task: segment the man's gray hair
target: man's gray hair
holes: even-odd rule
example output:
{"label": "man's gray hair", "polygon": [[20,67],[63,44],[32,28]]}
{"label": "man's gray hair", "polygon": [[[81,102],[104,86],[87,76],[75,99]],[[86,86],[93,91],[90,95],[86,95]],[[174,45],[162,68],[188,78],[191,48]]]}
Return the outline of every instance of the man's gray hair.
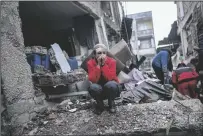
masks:
{"label": "man's gray hair", "polygon": [[107,50],[107,47],[103,44],[99,44],[101,43],[97,44],[94,46],[94,50],[99,49],[97,48],[102,48],[106,50]]}

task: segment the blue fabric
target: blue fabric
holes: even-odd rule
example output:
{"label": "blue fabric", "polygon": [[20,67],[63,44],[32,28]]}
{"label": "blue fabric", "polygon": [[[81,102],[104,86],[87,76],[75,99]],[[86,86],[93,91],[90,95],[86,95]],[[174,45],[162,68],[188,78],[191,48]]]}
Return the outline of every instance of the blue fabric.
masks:
{"label": "blue fabric", "polygon": [[170,57],[168,52],[166,51],[160,51],[154,58],[152,62],[153,65],[161,69],[162,69],[163,72],[167,72],[168,66],[169,57]]}
{"label": "blue fabric", "polygon": [[33,67],[37,65],[41,65],[41,55],[37,54],[32,54],[32,59],[31,66],[33,66]]}
{"label": "blue fabric", "polygon": [[50,70],[50,59],[49,55],[42,55],[42,65],[48,70]]}
{"label": "blue fabric", "polygon": [[70,57],[68,60],[68,62],[71,68],[71,70],[78,69],[78,63],[75,57]]}

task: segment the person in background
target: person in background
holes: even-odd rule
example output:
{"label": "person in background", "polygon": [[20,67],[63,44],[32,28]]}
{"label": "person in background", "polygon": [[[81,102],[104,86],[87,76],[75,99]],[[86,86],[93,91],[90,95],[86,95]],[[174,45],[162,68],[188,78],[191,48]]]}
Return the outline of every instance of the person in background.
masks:
{"label": "person in background", "polygon": [[153,58],[152,65],[153,69],[158,79],[161,80],[161,84],[168,84],[170,83],[169,70],[171,73],[173,69],[172,60],[171,62],[172,51],[170,50],[162,50]]}
{"label": "person in background", "polygon": [[198,98],[198,94],[196,93],[196,89],[198,81],[198,74],[195,70],[194,68],[186,66],[184,63],[180,63],[179,65],[178,63],[177,69],[173,71],[172,76],[172,82],[177,91],[179,91],[182,95],[186,95],[192,98]]}
{"label": "person in background", "polygon": [[116,60],[107,56],[106,53],[107,53],[107,49],[105,45],[101,44],[98,44],[94,46],[93,54],[94,52],[94,57],[87,62],[88,76],[89,80],[91,83],[89,90],[90,95],[95,99],[97,103],[95,113],[99,115],[100,114],[103,112],[104,108],[103,100],[105,99],[109,99],[108,100],[109,109],[110,113],[115,113],[116,111],[114,99],[118,96],[119,96],[119,90],[118,81],[119,83],[116,73]]}

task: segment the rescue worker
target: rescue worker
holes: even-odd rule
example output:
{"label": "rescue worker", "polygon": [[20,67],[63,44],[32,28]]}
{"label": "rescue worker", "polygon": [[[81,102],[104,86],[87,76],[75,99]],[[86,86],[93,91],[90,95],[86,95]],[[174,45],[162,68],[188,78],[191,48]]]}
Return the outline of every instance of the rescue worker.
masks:
{"label": "rescue worker", "polygon": [[97,103],[95,113],[99,115],[100,114],[102,113],[104,109],[104,105],[103,101],[104,99],[108,99],[109,111],[110,113],[114,113],[116,112],[115,103],[114,101],[115,97],[119,96],[119,92],[118,79],[116,73],[116,60],[107,56],[106,53],[107,53],[107,49],[105,45],[101,44],[96,44],[93,51],[94,55],[94,57],[87,62],[88,76],[89,80],[91,83],[89,90],[90,95],[95,99]]}
{"label": "rescue worker", "polygon": [[182,95],[186,95],[192,98],[198,98],[198,95],[195,90],[196,90],[197,85],[198,81],[198,73],[191,67],[186,66],[184,63],[180,63],[179,65],[178,63],[177,69],[173,71],[172,76],[172,82],[174,86]]}
{"label": "rescue worker", "polygon": [[169,50],[162,50],[153,58],[152,65],[153,69],[158,79],[161,80],[161,84],[169,84],[170,82],[169,71],[172,72],[173,68],[172,62],[171,60],[172,52]]}

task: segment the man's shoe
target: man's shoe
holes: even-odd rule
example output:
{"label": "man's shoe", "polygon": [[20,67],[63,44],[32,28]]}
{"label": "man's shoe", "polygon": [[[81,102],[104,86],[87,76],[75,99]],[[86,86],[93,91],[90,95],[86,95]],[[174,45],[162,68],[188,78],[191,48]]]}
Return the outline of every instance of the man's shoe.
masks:
{"label": "man's shoe", "polygon": [[109,112],[112,113],[116,113],[116,108],[115,103],[112,99],[112,101],[109,101]]}
{"label": "man's shoe", "polygon": [[104,105],[103,100],[97,100],[96,109],[94,111],[95,114],[100,115],[104,110]]}
{"label": "man's shoe", "polygon": [[95,114],[100,115],[101,115],[104,110],[105,109],[100,109],[96,108],[94,111]]}

